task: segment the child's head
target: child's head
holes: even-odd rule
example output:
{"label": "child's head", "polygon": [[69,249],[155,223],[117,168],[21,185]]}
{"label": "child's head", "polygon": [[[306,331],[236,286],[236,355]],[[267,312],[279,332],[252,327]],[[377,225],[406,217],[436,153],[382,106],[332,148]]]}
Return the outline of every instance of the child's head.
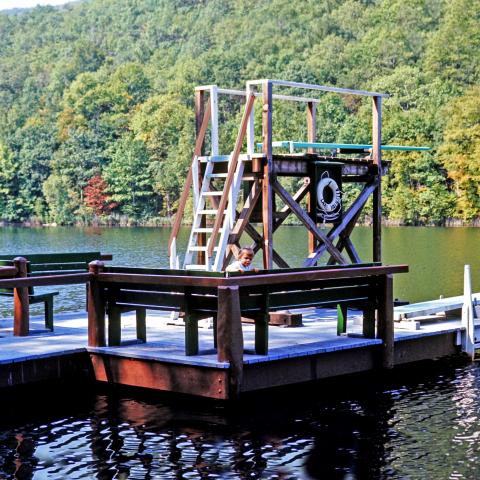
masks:
{"label": "child's head", "polygon": [[245,267],[247,267],[252,263],[254,255],[254,250],[250,247],[243,247],[239,250],[238,255],[238,261]]}

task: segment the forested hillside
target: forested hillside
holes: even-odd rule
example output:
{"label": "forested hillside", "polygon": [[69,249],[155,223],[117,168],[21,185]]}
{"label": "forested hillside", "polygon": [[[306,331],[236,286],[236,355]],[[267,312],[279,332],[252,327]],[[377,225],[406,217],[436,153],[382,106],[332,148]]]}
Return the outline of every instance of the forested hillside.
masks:
{"label": "forested hillside", "polygon": [[[480,214],[480,0],[270,0],[90,0],[60,8],[40,7],[14,15],[0,14],[0,220],[15,222],[88,222],[94,219],[152,224],[173,214],[193,149],[194,133],[193,90],[196,85],[210,84],[243,89],[247,79],[272,78],[386,92],[392,96],[384,102],[383,143],[432,146],[431,153],[397,153],[384,156],[393,163],[384,185],[384,211],[389,220],[413,224],[441,224],[452,218],[472,223]],[[321,141],[370,143],[370,104],[331,94],[320,97],[317,138]],[[298,141],[306,138],[303,107],[290,105],[276,110],[275,125],[283,125],[278,133]],[[221,138],[223,152],[231,152],[236,132],[231,120]]]}

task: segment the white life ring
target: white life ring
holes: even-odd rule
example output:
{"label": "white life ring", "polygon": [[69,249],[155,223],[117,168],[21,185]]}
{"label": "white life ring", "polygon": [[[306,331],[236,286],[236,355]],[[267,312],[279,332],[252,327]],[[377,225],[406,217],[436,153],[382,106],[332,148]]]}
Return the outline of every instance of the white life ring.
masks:
{"label": "white life ring", "polygon": [[336,181],[328,176],[324,176],[319,182],[317,186],[317,202],[319,210],[328,214],[335,212],[341,207],[341,192],[339,187]]}

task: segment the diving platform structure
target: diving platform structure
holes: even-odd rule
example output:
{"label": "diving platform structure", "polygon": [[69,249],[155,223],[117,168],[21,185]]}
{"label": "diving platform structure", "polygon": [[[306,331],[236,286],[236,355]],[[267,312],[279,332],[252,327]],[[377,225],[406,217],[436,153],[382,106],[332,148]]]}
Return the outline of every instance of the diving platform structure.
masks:
{"label": "diving platform structure", "polygon": [[[304,268],[315,266],[322,256],[326,255],[325,263],[343,265],[363,263],[350,237],[353,229],[369,198],[373,197],[373,221],[372,261],[381,263],[381,178],[385,171],[382,161],[382,150],[425,151],[428,147],[382,145],[381,131],[382,115],[382,100],[388,94],[278,80],[263,79],[247,82],[245,91],[219,88],[215,85],[197,87],[195,91],[196,119],[196,144],[191,164],[180,200],[169,243],[170,267],[190,270],[209,271],[223,271],[240,247],[240,239],[244,233],[251,237],[254,252],[262,251],[263,269],[291,267],[274,246],[274,233],[292,213],[307,229],[309,253],[303,264]],[[371,97],[372,103],[372,135],[370,144],[320,143],[316,139],[318,98],[274,93],[278,89],[292,88],[296,91],[325,92],[342,95]],[[274,101],[300,102],[306,105],[307,141],[275,141],[272,120]],[[221,95],[241,97],[246,101],[233,150],[227,155],[219,153],[219,99]],[[190,193],[193,199],[193,215],[191,229],[183,263],[177,254],[177,237]],[[350,205],[343,205],[342,184],[355,181],[363,186],[360,193]],[[290,192],[280,181],[281,177],[298,178],[296,192]],[[261,111],[261,125],[256,125],[254,110],[259,103]],[[331,225],[327,233],[321,225]],[[259,232],[254,223],[262,224]],[[246,139],[246,152],[242,150]]]}

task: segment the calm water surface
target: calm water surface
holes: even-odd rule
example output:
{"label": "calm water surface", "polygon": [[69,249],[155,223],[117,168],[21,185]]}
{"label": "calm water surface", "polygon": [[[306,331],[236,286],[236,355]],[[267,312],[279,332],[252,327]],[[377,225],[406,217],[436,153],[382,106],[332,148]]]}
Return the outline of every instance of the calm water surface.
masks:
{"label": "calm water surface", "polygon": [[[41,390],[17,390],[2,396],[0,416],[0,479],[378,479],[480,479],[480,370],[477,363],[466,365],[451,361],[443,361],[380,376],[358,376],[322,382],[310,387],[276,391],[267,396],[251,396],[245,404],[228,406],[196,400],[121,390],[98,391],[81,385],[43,386]],[[395,295],[413,302],[462,292],[464,263],[472,265],[475,291],[480,289],[478,247],[480,240],[480,229],[385,228],[383,246],[385,263],[409,263],[411,272],[395,278]],[[169,231],[165,229],[89,229],[66,228],[25,229],[3,228],[0,237],[0,252],[11,253],[81,250],[97,250],[114,254],[114,264],[167,267],[166,248]],[[292,265],[298,265],[306,253],[306,241],[301,228],[286,227],[276,235],[276,245]],[[57,303],[57,310],[78,310],[83,301],[84,287],[63,292]],[[354,240],[363,259],[370,260],[370,230],[357,227]],[[181,242],[186,243],[186,232],[182,232]]]}
{"label": "calm water surface", "polygon": [[268,396],[252,396],[240,405],[227,406],[136,392],[121,391],[105,392],[73,389],[49,390],[50,406],[42,406],[25,390],[15,398],[3,397],[2,405],[4,427],[0,435],[0,478],[37,479],[367,479],[480,479],[480,401],[477,393],[480,385],[480,371],[477,365],[455,365],[445,362],[402,371],[386,378],[363,376],[319,383],[313,386],[278,391]]}
{"label": "calm water surface", "polygon": [[[441,228],[392,227],[383,229],[383,262],[387,264],[404,263],[410,265],[410,273],[395,276],[394,291],[395,297],[415,302],[437,298],[441,295],[452,296],[461,294],[463,289],[463,270],[465,264],[471,264],[474,291],[480,291],[480,228]],[[3,227],[0,234],[0,250],[1,254],[35,252],[96,251],[113,254],[113,265],[168,267],[167,246],[170,228],[82,228],[66,227],[44,228],[15,228]],[[275,247],[291,266],[300,266],[307,255],[307,241],[303,227],[284,227],[275,234]],[[55,311],[76,311],[84,304],[84,286],[62,288],[61,295],[55,299]],[[371,228],[357,226],[352,237],[362,260],[371,262]],[[178,251],[183,253],[187,240],[188,230],[183,228],[178,243]],[[11,315],[11,308],[3,298],[0,313],[4,316]],[[41,313],[41,306],[36,304],[34,313]],[[261,256],[257,254],[256,263],[260,266]]]}

